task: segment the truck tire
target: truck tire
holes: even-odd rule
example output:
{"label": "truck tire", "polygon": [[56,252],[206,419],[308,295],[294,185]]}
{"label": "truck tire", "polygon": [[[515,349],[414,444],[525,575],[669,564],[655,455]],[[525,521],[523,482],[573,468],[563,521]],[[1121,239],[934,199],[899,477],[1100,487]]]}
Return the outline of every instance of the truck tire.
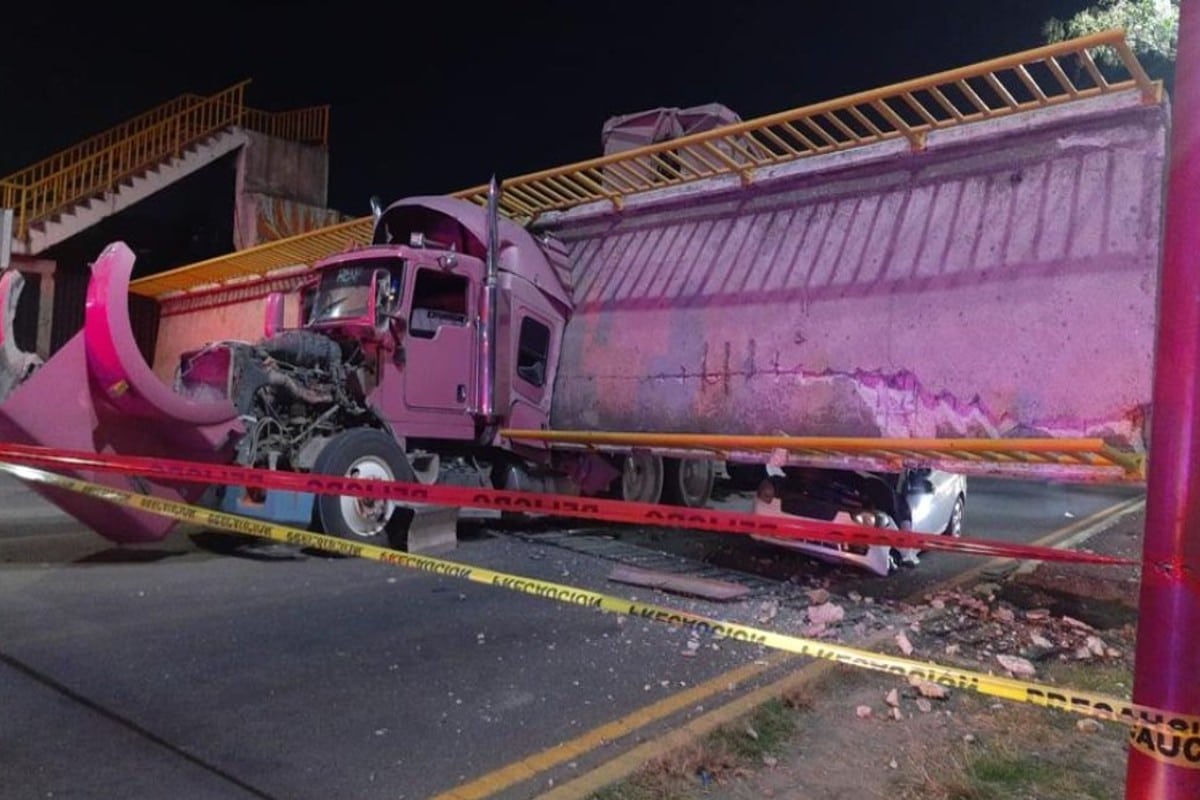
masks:
{"label": "truck tire", "polygon": [[[412,509],[397,505],[391,501],[325,494],[316,496],[314,517],[319,529],[327,534],[356,542],[380,546],[402,548],[406,542],[406,535],[414,514]],[[374,428],[358,428],[342,432],[331,439],[318,455],[312,472],[369,480],[392,480],[415,482],[414,474],[405,454],[391,436]]]}
{"label": "truck tire", "polygon": [[632,452],[623,459],[621,482],[619,486],[619,498],[627,502],[660,503],[662,497],[664,482],[664,466],[662,457],[653,454],[641,452]]}
{"label": "truck tire", "polygon": [[712,461],[705,459],[684,459],[666,458],[664,462],[663,478],[664,476],[663,498],[666,503],[691,508],[705,507],[711,498],[715,479],[715,466]]}

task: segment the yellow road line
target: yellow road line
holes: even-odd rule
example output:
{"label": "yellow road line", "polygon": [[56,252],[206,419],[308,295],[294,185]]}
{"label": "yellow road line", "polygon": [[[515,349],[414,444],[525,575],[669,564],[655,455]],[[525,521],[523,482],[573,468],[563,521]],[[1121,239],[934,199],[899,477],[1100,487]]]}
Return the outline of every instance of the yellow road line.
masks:
{"label": "yellow road line", "polygon": [[[817,660],[792,674],[736,699],[689,722],[679,729],[628,751],[586,773],[539,796],[536,800],[577,800],[629,776],[646,763],[712,732],[721,726],[742,717],[769,700],[802,688],[829,671],[835,664]],[[1145,503],[1144,498],[1132,498],[1058,529],[1036,540],[1035,544],[1048,546],[1073,540],[1094,526],[1133,511]],[[916,601],[919,595],[934,593],[963,583],[1014,559],[997,558],[963,572],[932,587],[925,588],[907,600]],[[487,797],[479,794],[464,795],[448,793],[441,800]],[[862,646],[868,647],[890,635],[886,632],[869,638]],[[707,684],[719,684],[724,676],[719,676]],[[511,784],[495,787],[494,794]]]}
{"label": "yellow road line", "polygon": [[575,758],[688,707],[701,703],[710,697],[751,680],[775,667],[801,657],[786,653],[774,653],[764,659],[733,669],[701,684],[636,710],[627,715],[589,731],[573,739],[554,746],[488,773],[473,781],[436,796],[433,800],[474,800],[490,796],[509,787],[533,778],[538,774]]}

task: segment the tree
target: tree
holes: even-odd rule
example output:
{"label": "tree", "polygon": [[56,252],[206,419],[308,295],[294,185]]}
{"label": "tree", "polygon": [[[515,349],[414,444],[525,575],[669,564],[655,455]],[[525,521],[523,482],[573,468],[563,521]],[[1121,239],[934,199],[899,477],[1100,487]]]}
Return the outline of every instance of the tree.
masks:
{"label": "tree", "polygon": [[[1180,0],[1100,0],[1097,4],[1083,10],[1066,20],[1051,18],[1042,27],[1048,42],[1052,43],[1115,28],[1123,28],[1131,47],[1138,56],[1161,64],[1168,69],[1175,63]],[[1096,51],[1096,59],[1113,67],[1120,62],[1116,53],[1107,47]]]}

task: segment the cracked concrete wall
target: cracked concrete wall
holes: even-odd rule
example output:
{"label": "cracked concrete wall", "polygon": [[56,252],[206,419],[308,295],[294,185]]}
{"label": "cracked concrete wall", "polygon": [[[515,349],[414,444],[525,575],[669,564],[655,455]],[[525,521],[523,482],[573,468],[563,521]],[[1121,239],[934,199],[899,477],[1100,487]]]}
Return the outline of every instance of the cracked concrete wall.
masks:
{"label": "cracked concrete wall", "polygon": [[851,158],[809,159],[803,167],[742,189],[686,190],[620,211],[589,209],[563,215],[545,226],[569,244],[577,309],[564,341],[552,420],[555,428],[904,437],[1102,436],[1123,446],[1144,447],[1150,398],[1167,118],[1166,107],[1108,101],[935,132],[922,153],[893,142]]}

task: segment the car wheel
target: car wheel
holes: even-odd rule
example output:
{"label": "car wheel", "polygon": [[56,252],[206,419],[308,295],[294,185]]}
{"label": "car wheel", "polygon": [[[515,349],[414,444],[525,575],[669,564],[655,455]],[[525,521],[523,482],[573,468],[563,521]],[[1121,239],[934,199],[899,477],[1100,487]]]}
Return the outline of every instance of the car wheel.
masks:
{"label": "car wheel", "polygon": [[942,534],[957,538],[961,537],[962,533],[965,510],[965,500],[960,494],[956,499],[949,519],[945,528]]}
{"label": "car wheel", "polygon": [[[314,515],[321,531],[330,535],[365,544],[402,547],[414,512],[391,501],[349,496],[327,495],[317,495]],[[358,479],[415,482],[414,474],[405,454],[392,437],[381,431],[369,427],[344,431],[332,439],[319,454],[312,472]]]}

